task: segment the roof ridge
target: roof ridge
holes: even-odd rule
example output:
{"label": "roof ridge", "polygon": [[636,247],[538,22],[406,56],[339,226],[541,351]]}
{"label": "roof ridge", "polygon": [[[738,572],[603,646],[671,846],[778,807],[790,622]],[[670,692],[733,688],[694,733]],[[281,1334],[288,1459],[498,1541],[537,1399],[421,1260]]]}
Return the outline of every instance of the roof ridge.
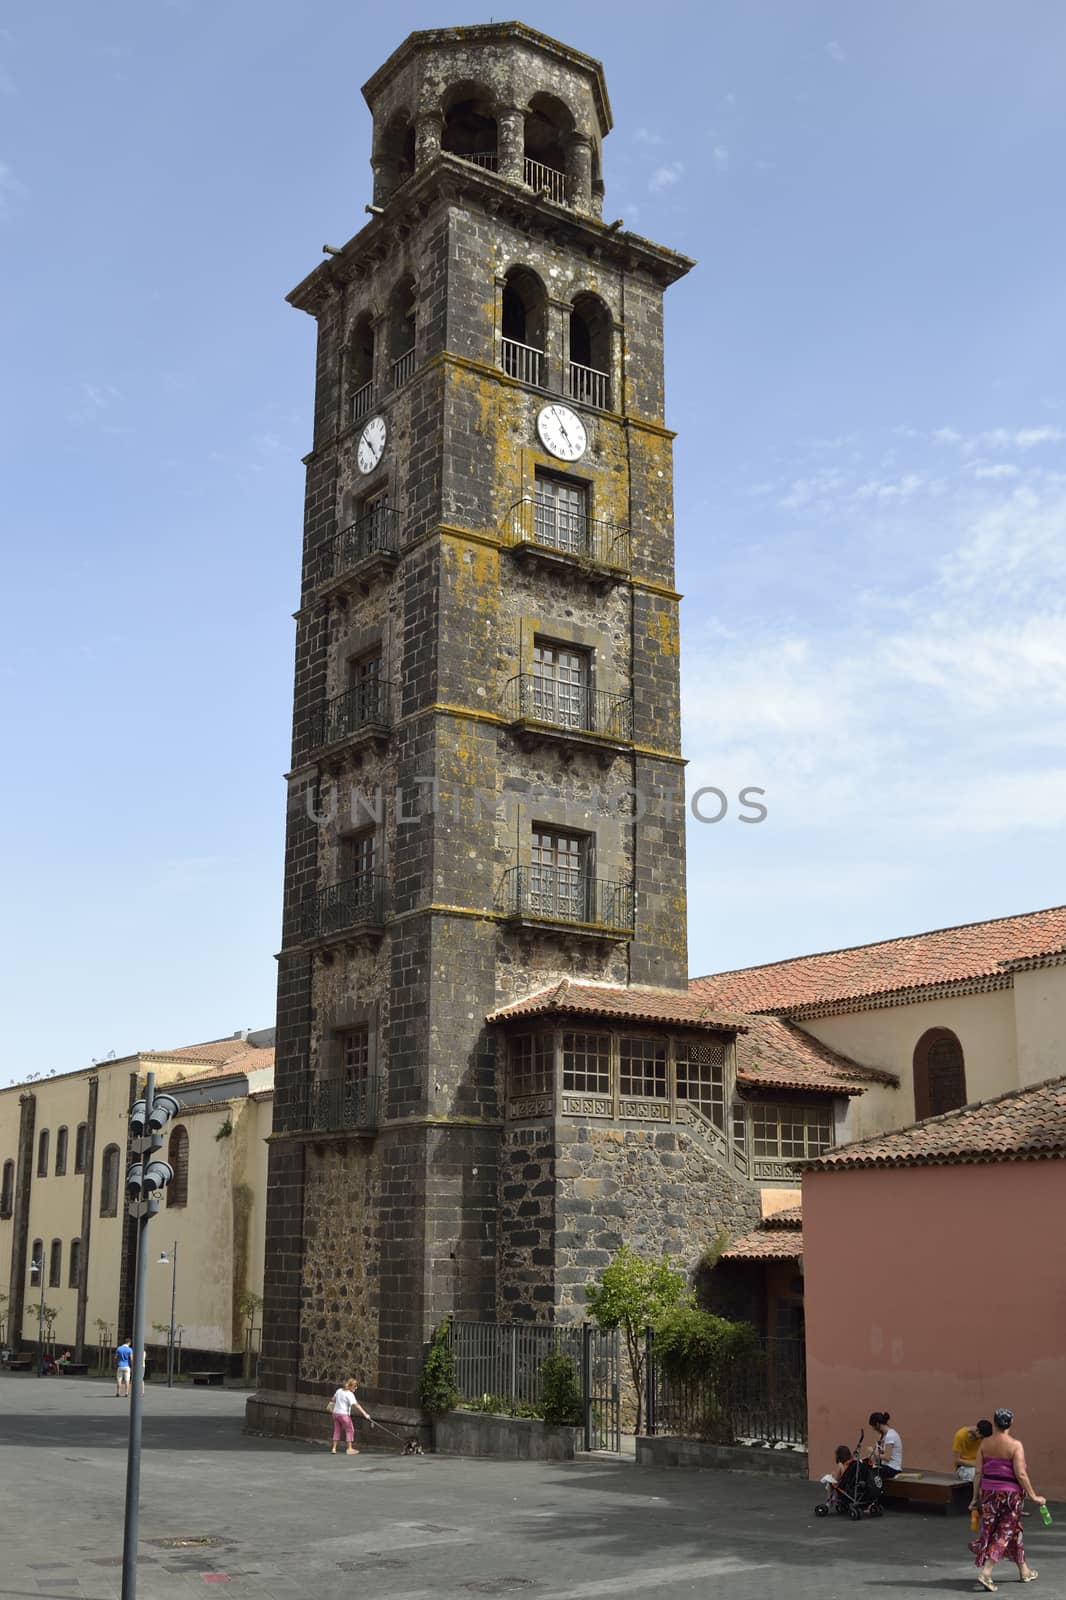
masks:
{"label": "roof ridge", "polygon": [[[812,951],[770,962],[751,964],[742,968],[726,969],[700,975],[689,979],[689,985],[792,965],[802,961],[907,943],[939,934],[947,934],[1014,921],[1034,918],[1056,912],[1066,912],[1066,904],[1058,904],[1027,912],[1020,912],[993,918],[978,919],[964,924],[947,925],[909,934],[824,950]],[[1056,952],[1050,949],[1047,954]]]}

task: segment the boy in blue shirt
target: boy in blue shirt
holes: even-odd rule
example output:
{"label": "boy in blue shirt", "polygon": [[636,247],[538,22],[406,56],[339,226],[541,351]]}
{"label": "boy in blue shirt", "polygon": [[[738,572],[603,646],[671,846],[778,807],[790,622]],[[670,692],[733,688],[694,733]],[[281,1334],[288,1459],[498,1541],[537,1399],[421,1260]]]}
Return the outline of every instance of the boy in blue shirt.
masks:
{"label": "boy in blue shirt", "polygon": [[116,1397],[124,1395],[129,1398],[130,1388],[130,1378],[133,1355],[132,1347],[127,1340],[117,1346],[116,1355],[117,1368],[116,1373]]}

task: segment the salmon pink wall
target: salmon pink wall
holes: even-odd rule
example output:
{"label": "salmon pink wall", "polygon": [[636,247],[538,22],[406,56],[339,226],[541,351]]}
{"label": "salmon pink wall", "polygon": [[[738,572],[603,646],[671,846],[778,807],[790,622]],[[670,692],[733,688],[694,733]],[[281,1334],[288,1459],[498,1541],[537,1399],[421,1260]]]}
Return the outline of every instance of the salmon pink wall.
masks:
{"label": "salmon pink wall", "polygon": [[1004,1405],[1013,1409],[1036,1491],[1066,1500],[1066,1257],[1060,1229],[1066,1209],[1066,1160],[807,1173],[802,1184],[810,1465],[812,1479],[829,1470],[835,1445],[853,1443],[871,1410],[887,1410],[904,1441],[904,1467],[951,1471],[951,1444],[954,1431]]}

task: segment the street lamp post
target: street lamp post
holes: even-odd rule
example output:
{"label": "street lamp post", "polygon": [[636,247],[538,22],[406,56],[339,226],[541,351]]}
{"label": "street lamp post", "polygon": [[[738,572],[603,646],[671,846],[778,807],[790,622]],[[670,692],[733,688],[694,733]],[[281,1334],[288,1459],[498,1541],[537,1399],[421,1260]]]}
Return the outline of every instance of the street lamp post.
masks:
{"label": "street lamp post", "polygon": [[44,1344],[43,1337],[45,1302],[45,1279],[43,1249],[42,1245],[42,1254],[39,1259],[31,1261],[30,1268],[31,1285],[37,1279],[40,1284],[40,1295],[38,1313],[38,1377],[44,1376]]}
{"label": "street lamp post", "polygon": [[167,1387],[173,1387],[174,1379],[176,1327],[175,1317],[176,1301],[176,1276],[178,1256],[178,1242],[174,1241],[169,1262],[165,1250],[160,1252],[158,1264],[172,1264],[172,1285],[170,1319],[168,1340]]}

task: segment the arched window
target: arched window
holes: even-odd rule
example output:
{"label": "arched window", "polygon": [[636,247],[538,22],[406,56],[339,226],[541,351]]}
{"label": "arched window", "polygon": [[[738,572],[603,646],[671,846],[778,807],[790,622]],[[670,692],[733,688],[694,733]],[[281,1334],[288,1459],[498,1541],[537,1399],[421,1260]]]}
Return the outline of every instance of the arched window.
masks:
{"label": "arched window", "polygon": [[539,278],[527,268],[516,267],[509,270],[505,279],[502,300],[502,366],[509,376],[537,387],[545,387],[546,381],[547,295]]}
{"label": "arched window", "polygon": [[569,321],[569,392],[576,400],[606,409],[611,403],[610,371],[611,367],[611,317],[606,307],[595,295],[586,293],[577,295],[573,303]]}
{"label": "arched window", "polygon": [[68,1155],[68,1130],[66,1126],[61,1126],[57,1131],[57,1139],[54,1171],[56,1176],[66,1175]]}
{"label": "arched window", "polygon": [[397,284],[390,299],[389,314],[389,351],[392,386],[397,387],[408,380],[414,370],[417,323],[417,308],[414,280],[408,277]]}
{"label": "arched window", "polygon": [[373,407],[374,347],[374,334],[373,323],[369,313],[365,313],[356,320],[349,348],[348,390],[349,394],[350,421],[355,422],[369,414]]}
{"label": "arched window", "polygon": [[526,185],[558,204],[566,204],[569,197],[566,152],[568,139],[574,128],[574,116],[563,103],[551,95],[539,94],[532,97],[525,121],[524,152],[524,180]]}
{"label": "arched window", "polygon": [[967,1104],[964,1057],[961,1043],[953,1032],[944,1028],[932,1028],[922,1035],[915,1049],[913,1063],[915,1114],[919,1120],[955,1109]]}
{"label": "arched window", "polygon": [[416,137],[413,122],[405,111],[397,111],[378,137],[374,158],[375,180],[375,203],[384,205],[395,191],[415,171]]}
{"label": "arched window", "polygon": [[39,1274],[44,1268],[43,1240],[39,1238],[33,1241],[30,1260],[32,1266],[36,1271],[31,1270],[31,1283],[38,1289],[42,1286]]}
{"label": "arched window", "polygon": [[81,1250],[80,1239],[73,1239],[70,1243],[68,1278],[68,1286],[76,1290],[80,1285],[80,1260]]}
{"label": "arched window", "polygon": [[86,1164],[87,1144],[87,1123],[81,1123],[77,1126],[75,1141],[74,1170],[76,1174],[84,1173]]}
{"label": "arched window", "polygon": [[465,83],[453,87],[446,102],[442,136],[442,150],[493,171],[497,169],[497,128],[494,103],[490,91],[477,84]]}
{"label": "arched window", "polygon": [[188,1183],[189,1145],[187,1129],[179,1125],[172,1130],[169,1141],[167,1159],[173,1170],[174,1175],[165,1192],[168,1208],[187,1206]]}
{"label": "arched window", "polygon": [[7,1159],[3,1164],[2,1175],[2,1182],[0,1182],[0,1218],[11,1218],[13,1211],[15,1162],[11,1159]]}
{"label": "arched window", "polygon": [[50,1136],[48,1129],[42,1129],[39,1135],[38,1146],[37,1177],[44,1177],[48,1176],[49,1160]]}
{"label": "arched window", "polygon": [[118,1145],[109,1145],[104,1150],[101,1163],[100,1216],[112,1217],[117,1215],[118,1205],[119,1170],[120,1153]]}
{"label": "arched window", "polygon": [[58,1239],[53,1239],[50,1247],[48,1287],[60,1287],[62,1278],[62,1241]]}

